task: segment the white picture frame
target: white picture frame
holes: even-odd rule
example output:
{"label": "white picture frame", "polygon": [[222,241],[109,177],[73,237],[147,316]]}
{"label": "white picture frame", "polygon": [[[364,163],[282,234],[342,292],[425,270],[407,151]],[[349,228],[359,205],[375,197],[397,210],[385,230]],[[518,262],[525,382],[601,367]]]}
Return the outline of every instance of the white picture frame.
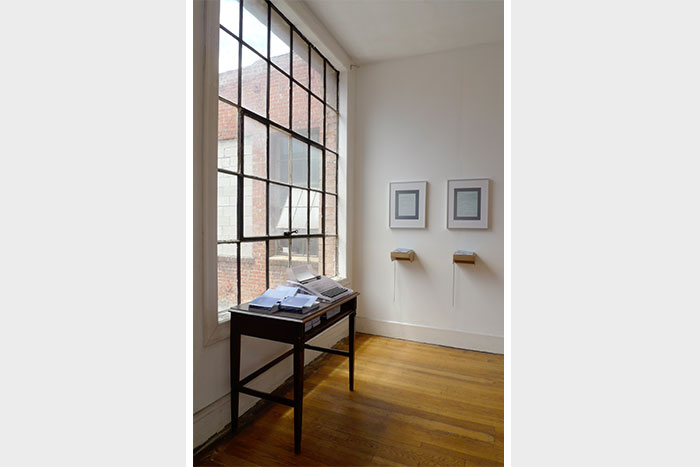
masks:
{"label": "white picture frame", "polygon": [[427,186],[427,181],[418,181],[414,182],[391,182],[389,185],[390,190],[389,223],[389,228],[412,228],[421,229],[425,228],[426,224]]}
{"label": "white picture frame", "polygon": [[456,180],[448,180],[447,187],[447,229],[487,229],[489,226],[488,212],[489,200],[489,179],[460,179]]}

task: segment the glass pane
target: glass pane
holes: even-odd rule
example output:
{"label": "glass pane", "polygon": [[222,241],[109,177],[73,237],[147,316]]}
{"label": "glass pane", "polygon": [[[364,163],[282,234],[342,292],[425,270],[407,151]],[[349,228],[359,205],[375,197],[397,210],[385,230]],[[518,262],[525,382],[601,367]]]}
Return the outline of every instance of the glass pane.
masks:
{"label": "glass pane", "polygon": [[238,103],[238,73],[239,51],[239,42],[224,31],[220,29],[219,54],[219,96],[223,97],[234,103]]}
{"label": "glass pane", "polygon": [[275,236],[284,234],[284,232],[289,231],[289,188],[287,187],[270,183],[269,192],[270,199],[269,206],[269,224],[270,236]]}
{"label": "glass pane", "polygon": [[265,182],[246,178],[244,182],[244,237],[250,237],[265,236],[266,232],[266,219],[265,215],[266,199],[266,193]]}
{"label": "glass pane", "polygon": [[329,277],[334,277],[338,275],[337,263],[338,253],[337,237],[325,237],[325,275]]}
{"label": "glass pane", "polygon": [[267,133],[265,125],[249,117],[245,117],[243,122],[244,142],[244,162],[243,166],[245,174],[254,175],[263,178],[267,177],[267,171],[266,167],[267,159]]}
{"label": "glass pane", "polygon": [[324,78],[324,62],[320,55],[316,51],[312,49],[311,52],[311,91],[317,96],[323,100],[324,92],[323,82]]}
{"label": "glass pane", "polygon": [[288,277],[287,272],[289,265],[289,255],[290,239],[281,239],[279,240],[270,240],[269,255],[269,288],[274,288],[280,285],[285,285]]}
{"label": "glass pane", "polygon": [[227,104],[219,100],[218,113],[218,147],[217,151],[218,157],[218,168],[225,169],[238,172],[238,141],[237,137],[238,123],[238,111],[236,107]]}
{"label": "glass pane", "polygon": [[311,117],[310,138],[317,143],[323,144],[324,122],[323,114],[324,110],[324,106],[323,103],[314,97],[311,97]]}
{"label": "glass pane", "polygon": [[334,109],[338,110],[338,106],[337,85],[338,73],[329,65],[331,64],[326,64],[326,102],[334,108]]}
{"label": "glass pane", "polygon": [[292,129],[304,136],[308,137],[308,114],[309,96],[308,92],[295,83],[294,82],[292,92],[293,105],[292,108]]}
{"label": "glass pane", "polygon": [[293,152],[291,169],[292,173],[292,184],[300,186],[307,187],[308,183],[308,145],[300,140],[293,138],[292,143],[292,152]]}
{"label": "glass pane", "polygon": [[337,153],[338,151],[338,113],[329,107],[327,107],[326,118],[326,147]]}
{"label": "glass pane", "polygon": [[320,238],[309,238],[309,263],[313,272],[319,275],[323,273],[322,268],[321,254],[322,252],[322,243]]}
{"label": "glass pane", "polygon": [[237,176],[223,173],[218,173],[217,194],[217,240],[223,241],[226,240],[237,240]]}
{"label": "glass pane", "polygon": [[308,65],[309,61],[308,50],[308,43],[303,39],[294,31],[293,40],[293,77],[299,82],[306,87],[309,87]]}
{"label": "glass pane", "polygon": [[218,299],[218,311],[224,311],[238,304],[238,279],[237,270],[238,244],[219,244],[217,247],[217,277]]}
{"label": "glass pane", "polygon": [[266,291],[266,279],[267,275],[266,266],[266,241],[258,241],[256,242],[247,242],[241,243],[240,250],[241,274],[241,302],[249,302]]}
{"label": "glass pane", "polygon": [[266,116],[267,88],[267,62],[261,58],[251,50],[244,46],[242,58],[242,106],[262,116]]}
{"label": "glass pane", "polygon": [[292,251],[290,267],[293,267],[301,265],[307,264],[308,260],[308,239],[304,238],[297,238],[293,239],[291,245]]}
{"label": "glass pane", "polygon": [[239,34],[239,28],[240,8],[238,0],[221,0],[220,5],[220,24],[225,27],[234,34],[238,36]]}
{"label": "glass pane", "polygon": [[269,111],[271,120],[289,129],[290,122],[289,117],[290,110],[289,106],[290,92],[290,79],[273,67],[270,67],[270,99],[269,103],[270,107]]}
{"label": "glass pane", "polygon": [[290,50],[290,26],[275,10],[271,10],[271,42],[270,46],[271,50],[271,58],[272,62],[288,73],[290,73],[290,63],[291,59]]}
{"label": "glass pane", "polygon": [[244,0],[243,7],[243,38],[244,42],[250,45],[262,55],[267,57],[267,9],[268,11],[267,3],[263,0]]}
{"label": "glass pane", "polygon": [[289,156],[291,140],[291,136],[287,133],[279,130],[271,126],[270,129],[270,179],[284,183],[290,183],[289,168]]}
{"label": "glass pane", "polygon": [[308,191],[300,189],[294,188],[292,190],[292,230],[297,230],[299,235],[307,234],[307,224],[308,212],[307,208],[308,204]]}
{"label": "glass pane", "polygon": [[310,187],[321,190],[322,188],[322,151],[312,146],[310,151],[311,173]]}
{"label": "glass pane", "polygon": [[338,198],[334,195],[325,194],[325,234],[337,234],[336,217],[336,211],[337,209],[336,198]]}
{"label": "glass pane", "polygon": [[326,186],[325,191],[333,193],[337,193],[337,156],[330,152],[326,151]]}
{"label": "glass pane", "polygon": [[310,218],[309,222],[310,234],[316,234],[321,233],[321,200],[322,194],[317,192],[311,191],[310,194]]}

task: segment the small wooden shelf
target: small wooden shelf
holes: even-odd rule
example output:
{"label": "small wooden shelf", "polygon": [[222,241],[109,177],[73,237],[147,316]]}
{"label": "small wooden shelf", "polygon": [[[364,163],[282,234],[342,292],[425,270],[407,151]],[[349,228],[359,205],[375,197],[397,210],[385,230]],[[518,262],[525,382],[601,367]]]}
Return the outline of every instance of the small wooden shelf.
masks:
{"label": "small wooden shelf", "polygon": [[453,253],[453,263],[475,264],[476,255],[474,252],[461,251]]}
{"label": "small wooden shelf", "polygon": [[415,257],[415,253],[413,250],[409,250],[406,252],[400,252],[395,250],[391,252],[391,260],[394,261],[394,260],[401,261],[407,261],[411,262],[414,261]]}

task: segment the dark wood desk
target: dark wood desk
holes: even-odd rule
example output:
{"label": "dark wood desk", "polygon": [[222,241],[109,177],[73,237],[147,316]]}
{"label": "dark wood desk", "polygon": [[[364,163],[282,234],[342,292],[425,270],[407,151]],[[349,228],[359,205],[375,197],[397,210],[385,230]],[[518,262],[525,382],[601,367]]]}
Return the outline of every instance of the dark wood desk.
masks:
{"label": "dark wood desk", "polygon": [[[231,314],[230,363],[231,407],[232,431],[236,434],[238,427],[239,393],[245,394],[283,404],[294,408],[294,439],[295,453],[299,453],[301,448],[303,390],[304,350],[310,349],[349,357],[349,389],[353,391],[354,375],[354,329],[358,293],[356,292],[333,303],[322,303],[319,309],[303,314],[282,311],[272,313],[249,309],[246,303],[229,310]],[[241,334],[290,344],[294,347],[240,380]],[[289,399],[245,387],[250,382],[292,354],[294,355],[294,399]],[[324,348],[306,344],[307,341],[320,334],[346,317],[349,317],[349,351]],[[320,318],[321,323],[307,331],[304,326],[316,318]],[[339,306],[341,311],[329,319],[325,314]]]}

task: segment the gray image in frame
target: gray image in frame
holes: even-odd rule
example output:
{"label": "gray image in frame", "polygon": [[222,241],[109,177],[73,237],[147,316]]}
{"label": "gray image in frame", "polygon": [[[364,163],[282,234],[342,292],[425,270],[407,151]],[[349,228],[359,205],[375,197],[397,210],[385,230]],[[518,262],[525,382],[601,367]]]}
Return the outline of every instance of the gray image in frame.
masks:
{"label": "gray image in frame", "polygon": [[394,218],[398,220],[415,220],[419,219],[419,204],[420,194],[419,190],[395,190],[395,214]]}
{"label": "gray image in frame", "polygon": [[490,179],[486,178],[473,178],[471,179],[447,179],[447,220],[446,225],[447,229],[489,229],[489,193]]}
{"label": "gray image in frame", "polygon": [[389,205],[388,220],[390,229],[426,229],[427,215],[426,211],[428,196],[428,181],[397,181],[389,183]]}
{"label": "gray image in frame", "polygon": [[454,211],[453,216],[455,220],[469,220],[476,221],[481,220],[481,187],[473,187],[471,188],[454,188]]}

